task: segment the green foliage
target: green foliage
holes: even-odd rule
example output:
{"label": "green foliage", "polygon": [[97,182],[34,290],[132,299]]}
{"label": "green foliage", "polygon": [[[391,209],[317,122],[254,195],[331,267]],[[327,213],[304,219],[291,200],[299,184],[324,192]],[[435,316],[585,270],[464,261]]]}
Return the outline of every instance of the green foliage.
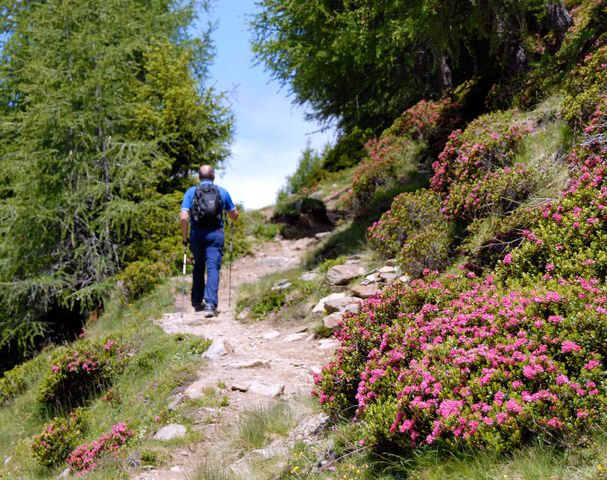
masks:
{"label": "green foliage", "polygon": [[111,280],[126,264],[139,259],[164,258],[174,245],[175,215],[179,205],[175,195],[163,196],[188,185],[190,173],[201,160],[220,166],[227,152],[225,147],[231,133],[231,121],[220,97],[203,84],[212,49],[206,31],[202,40],[189,38],[186,27],[195,19],[195,3],[187,1],[175,4],[154,0],[143,5],[139,0],[117,1],[54,1],[23,4],[18,1],[5,2],[0,13],[3,28],[2,57],[0,61],[0,98],[3,141],[0,148],[10,187],[0,199],[0,258],[0,347],[17,347],[23,353],[47,331],[49,322],[60,331],[62,318],[51,318],[58,309],[78,312],[97,307],[113,286]]}
{"label": "green foliage", "polygon": [[318,265],[318,270],[323,273],[325,273],[330,269],[335,266],[341,265],[345,263],[347,259],[347,257],[342,255],[339,256],[331,259],[327,259]]}
{"label": "green foliage", "polygon": [[109,387],[117,374],[123,369],[126,362],[126,353],[120,345],[113,340],[109,339],[104,341],[92,342],[86,340],[79,342],[72,348],[60,348],[54,354],[49,368],[42,380],[39,388],[37,400],[41,407],[52,410],[64,410],[83,405],[87,401],[95,395]]}
{"label": "green foliage", "polygon": [[149,292],[154,286],[161,282],[168,272],[168,267],[162,262],[152,262],[144,260],[130,263],[117,277],[125,294],[125,297],[130,300],[136,299],[145,293]]}
{"label": "green foliage", "polygon": [[71,413],[67,418],[57,417],[43,427],[42,433],[35,437],[31,447],[33,457],[40,463],[48,467],[54,467],[60,465],[65,462],[69,455],[76,446],[78,441],[83,433],[85,426],[83,412],[78,410]]}
{"label": "green foliage", "polygon": [[253,47],[258,60],[266,65],[278,81],[289,86],[297,103],[310,106],[314,117],[322,121],[336,120],[343,131],[350,133],[356,128],[370,129],[377,135],[400,115],[404,107],[414,104],[422,97],[437,96],[450,86],[450,77],[466,80],[475,75],[490,79],[510,76],[518,70],[516,59],[518,45],[529,57],[534,53],[525,50],[524,40],[529,32],[544,34],[551,33],[553,26],[547,20],[546,0],[521,1],[497,0],[480,5],[474,0],[437,2],[432,0],[378,2],[370,0],[351,2],[263,0],[252,24],[255,37]]}
{"label": "green foliage", "polygon": [[323,159],[315,150],[311,148],[309,141],[307,145],[302,152],[298,162],[296,170],[294,174],[287,177],[286,181],[287,183],[284,189],[284,193],[288,195],[294,195],[299,193],[305,188],[313,187],[322,177]]}
{"label": "green foliage", "polygon": [[[602,40],[600,47],[587,54],[583,60],[582,64],[573,70],[568,77],[565,84],[565,88],[567,95],[565,99],[563,108],[565,118],[571,122],[577,124],[586,123],[595,111],[596,106],[599,102],[601,97],[605,92],[605,85],[607,82],[607,34]],[[605,8],[607,18],[607,6]]]}
{"label": "green foliage", "polygon": [[420,277],[424,270],[442,270],[449,264],[450,248],[452,242],[451,225],[442,215],[440,197],[430,190],[422,189],[411,193],[403,193],[395,198],[389,210],[383,214],[379,221],[374,223],[368,230],[370,246],[385,258],[396,257],[403,270],[413,277]]}
{"label": "green foliage", "polygon": [[336,144],[323,153],[322,160],[322,168],[329,172],[336,172],[358,164],[364,158],[365,154],[364,144],[372,135],[372,131],[368,129],[363,130],[355,125],[350,132],[342,135],[337,141]]}
{"label": "green foliage", "polygon": [[283,436],[287,435],[294,422],[293,413],[291,409],[287,403],[280,401],[268,407],[260,407],[259,409],[246,411],[237,421],[238,440],[237,441],[243,448],[250,449],[261,448],[271,439],[271,435],[279,435]]}
{"label": "green foliage", "polygon": [[418,156],[422,145],[411,141],[407,136],[386,136],[376,140],[371,140],[365,145],[368,156],[354,171],[352,183],[352,193],[349,199],[350,206],[359,212],[368,209],[376,197],[400,184],[406,184],[417,171],[419,162]]}
{"label": "green foliage", "polygon": [[11,402],[13,398],[25,391],[38,376],[41,365],[40,359],[35,359],[22,363],[10,370],[5,372],[2,378],[0,378],[0,407]]}

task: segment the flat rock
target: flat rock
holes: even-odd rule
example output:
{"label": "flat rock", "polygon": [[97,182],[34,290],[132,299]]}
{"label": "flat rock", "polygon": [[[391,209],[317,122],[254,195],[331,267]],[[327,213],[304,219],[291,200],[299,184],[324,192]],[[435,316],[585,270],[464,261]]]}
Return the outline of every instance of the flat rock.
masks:
{"label": "flat rock", "polygon": [[338,326],[338,322],[340,322],[343,318],[343,313],[339,312],[334,312],[329,315],[323,318],[323,324],[325,328],[334,329]]}
{"label": "flat rock", "polygon": [[289,335],[288,335],[284,338],[285,342],[292,342],[297,341],[302,339],[307,335],[304,333],[294,333]]}
{"label": "flat rock", "polygon": [[373,273],[368,275],[367,275],[364,280],[367,284],[370,283],[376,283],[381,281],[381,279],[378,273]]}
{"label": "flat rock", "polygon": [[398,280],[404,283],[410,283],[411,281],[411,277],[407,275],[401,275]]}
{"label": "flat rock", "polygon": [[256,382],[252,382],[249,386],[249,391],[256,394],[270,397],[274,398],[283,395],[285,388],[285,384],[266,385]]}
{"label": "flat rock", "polygon": [[314,442],[321,433],[329,427],[330,421],[330,417],[323,413],[322,413],[306,418],[297,425],[290,435],[290,439],[292,442],[299,441],[306,443]]}
{"label": "flat rock", "polygon": [[306,272],[300,276],[300,280],[307,282],[316,280],[319,276],[319,274],[315,272]]}
{"label": "flat rock", "polygon": [[[321,350],[332,350],[336,349],[339,345],[339,341],[332,339],[324,339],[319,341],[319,347],[317,347]],[[315,373],[320,373],[322,368],[318,368],[318,371],[315,371],[313,366],[312,368],[312,372]]]}
{"label": "flat rock", "polygon": [[169,411],[175,411],[185,396],[181,393],[179,393],[169,398],[170,401],[167,407]]}
{"label": "flat rock", "polygon": [[346,297],[346,294],[342,292],[337,292],[339,293],[334,293],[327,296],[321,299],[313,309],[312,311],[315,313],[324,313],[325,311],[325,302],[332,300],[344,298]]}
{"label": "flat rock", "polygon": [[248,385],[238,384],[232,384],[230,388],[233,391],[244,392],[248,392],[249,388],[249,386]]}
{"label": "flat rock", "polygon": [[321,240],[327,237],[333,232],[329,231],[326,231],[328,232],[319,232],[315,234],[315,237],[319,240]]}
{"label": "flat rock", "polygon": [[280,336],[281,334],[280,332],[276,330],[273,330],[266,333],[261,337],[264,339],[269,340],[274,339]]}
{"label": "flat rock", "polygon": [[333,267],[328,270],[327,275],[327,279],[331,285],[345,285],[354,279],[362,275],[364,275],[365,271],[362,267],[354,264],[347,264],[345,265],[338,265]]}
{"label": "flat rock", "polygon": [[284,290],[288,289],[292,287],[292,283],[288,280],[286,279],[282,279],[277,282],[271,289],[273,291]]}
{"label": "flat rock", "polygon": [[182,425],[178,424],[170,424],[160,429],[153,437],[155,440],[168,441],[173,439],[185,437],[187,433],[186,427]]}
{"label": "flat rock", "polygon": [[238,362],[233,364],[232,366],[237,369],[242,369],[263,368],[269,368],[271,365],[270,361],[258,360],[250,360],[248,361]]}
{"label": "flat rock", "polygon": [[213,359],[218,359],[224,356],[228,355],[228,347],[227,349],[226,341],[222,340],[214,340],[211,345],[202,355],[204,358]]}
{"label": "flat rock", "polygon": [[251,312],[251,309],[247,307],[239,313],[236,317],[237,320],[242,321],[248,319]]}
{"label": "flat rock", "polygon": [[396,268],[394,266],[390,266],[387,265],[382,267],[377,271],[381,274],[384,273],[394,273],[396,272]]}
{"label": "flat rock", "polygon": [[364,285],[360,284],[352,287],[351,291],[354,296],[359,298],[366,299],[371,297],[377,293],[380,289],[379,285],[374,284],[370,284]]}
{"label": "flat rock", "polygon": [[395,273],[391,273],[385,272],[387,273],[380,273],[380,278],[381,278],[388,283],[392,283],[393,282],[397,279],[398,275]]}
{"label": "flat rock", "polygon": [[358,297],[349,296],[345,296],[341,298],[327,300],[324,304],[325,311],[328,313],[338,312],[342,312],[346,311],[349,306],[354,305],[358,305],[362,303],[362,299]]}
{"label": "flat rock", "polygon": [[305,250],[309,248],[311,246],[318,242],[318,239],[314,237],[305,237],[307,238],[302,238],[298,240],[293,243],[292,248],[295,250]]}

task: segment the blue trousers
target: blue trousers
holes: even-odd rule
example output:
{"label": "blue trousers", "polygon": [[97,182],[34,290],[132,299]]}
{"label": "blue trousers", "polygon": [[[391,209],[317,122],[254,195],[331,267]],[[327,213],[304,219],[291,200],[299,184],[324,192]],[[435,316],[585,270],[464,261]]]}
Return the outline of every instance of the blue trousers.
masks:
{"label": "blue trousers", "polygon": [[[190,249],[194,257],[193,282],[191,296],[191,300],[194,307],[202,305],[203,298],[207,305],[212,305],[215,309],[218,305],[218,292],[220,276],[220,270],[222,262],[224,241],[224,232],[222,228],[214,230],[200,230],[192,233],[190,241]],[[206,283],[205,280],[205,268],[206,270]]]}

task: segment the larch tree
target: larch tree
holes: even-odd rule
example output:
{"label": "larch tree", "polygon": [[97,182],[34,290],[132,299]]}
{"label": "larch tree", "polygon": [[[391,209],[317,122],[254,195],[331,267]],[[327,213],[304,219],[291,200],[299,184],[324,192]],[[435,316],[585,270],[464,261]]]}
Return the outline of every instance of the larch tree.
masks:
{"label": "larch tree", "polygon": [[98,306],[112,284],[112,278],[123,267],[129,246],[151,228],[149,220],[160,214],[166,222],[168,210],[178,211],[175,191],[186,186],[193,170],[203,161],[220,167],[225,158],[232,131],[232,120],[221,96],[206,85],[207,68],[213,52],[208,29],[197,39],[187,33],[198,12],[206,11],[206,3],[164,0],[55,0],[37,1],[1,0],[0,9],[2,23],[0,75],[0,116],[2,167],[0,178],[0,348],[17,347],[22,352],[55,323],[61,324],[68,315]]}

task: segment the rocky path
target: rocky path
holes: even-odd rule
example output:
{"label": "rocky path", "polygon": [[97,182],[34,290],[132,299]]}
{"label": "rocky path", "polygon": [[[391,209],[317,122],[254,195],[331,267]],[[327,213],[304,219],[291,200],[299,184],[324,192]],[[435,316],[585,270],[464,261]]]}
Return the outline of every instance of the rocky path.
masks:
{"label": "rocky path", "polygon": [[262,245],[251,255],[234,262],[232,269],[231,307],[227,305],[228,293],[228,270],[224,267],[220,287],[220,314],[216,317],[207,320],[199,313],[195,313],[186,298],[184,313],[180,313],[183,299],[179,294],[175,301],[176,312],[167,314],[158,322],[168,334],[183,333],[203,336],[214,342],[205,355],[206,361],[198,373],[198,379],[171,398],[171,408],[179,408],[179,403],[185,399],[203,398],[208,392],[221,386],[221,395],[226,395],[229,401],[227,406],[216,408],[201,408],[192,428],[201,434],[203,440],[187,447],[178,447],[172,452],[170,466],[163,469],[145,471],[135,476],[135,480],[187,480],[194,468],[208,458],[220,458],[237,472],[247,468],[236,465],[241,458],[225,459],[229,452],[224,443],[226,431],[241,411],[274,403],[277,398],[292,399],[309,393],[312,385],[312,374],[332,356],[336,343],[333,339],[316,339],[305,325],[277,325],[270,322],[242,323],[235,318],[236,293],[239,286],[256,280],[268,274],[284,271],[298,266],[306,250],[314,243],[314,238],[296,241],[283,240]]}

